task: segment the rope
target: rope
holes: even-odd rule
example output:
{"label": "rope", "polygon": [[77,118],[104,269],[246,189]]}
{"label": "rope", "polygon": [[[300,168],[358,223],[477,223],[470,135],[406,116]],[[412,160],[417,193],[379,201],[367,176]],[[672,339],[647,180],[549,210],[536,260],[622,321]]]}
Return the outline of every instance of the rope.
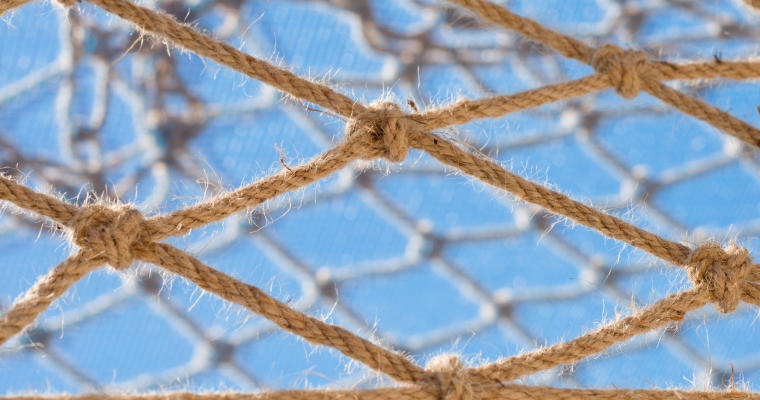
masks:
{"label": "rope", "polygon": [[81,279],[89,273],[102,265],[98,260],[88,260],[83,251],[71,256],[45,275],[39,278],[37,282],[20,298],[14,302],[12,308],[0,316],[0,345],[34,322],[38,315],[47,309],[53,301],[66,292],[70,286]]}
{"label": "rope", "polygon": [[[251,394],[230,392],[210,393],[186,393],[182,392],[134,395],[126,394],[49,395],[21,396],[4,397],[9,400],[192,400],[332,400],[336,399],[355,400],[437,400],[441,399],[440,391],[430,385],[418,386],[385,387],[374,389],[354,389],[348,390],[324,389],[271,391]],[[736,391],[732,392],[669,390],[648,389],[644,390],[616,389],[565,389],[543,386],[528,386],[513,384],[503,385],[473,386],[473,397],[482,400],[585,400],[589,399],[602,400],[722,400],[726,399],[741,400],[760,400],[760,394]]]}
{"label": "rope", "polygon": [[[518,111],[612,87],[623,98],[634,98],[641,90],[756,147],[760,146],[760,131],[732,116],[665,86],[661,80],[708,78],[749,79],[760,77],[760,64],[752,62],[697,63],[678,65],[651,60],[647,54],[605,43],[596,49],[484,0],[452,0],[487,19],[551,47],[565,56],[590,64],[596,73],[580,79],[515,94],[476,100],[466,100],[422,113],[407,114],[394,102],[380,101],[364,105],[319,83],[311,82],[206,36],[166,15],[122,0],[87,0],[159,37],[347,118],[345,140],[308,163],[293,167],[217,198],[165,215],[144,218],[138,210],[123,204],[91,204],[79,207],[31,190],[9,178],[0,177],[0,199],[58,222],[68,230],[70,239],[80,250],[45,275],[0,318],[0,345],[33,323],[35,318],[77,281],[106,263],[118,271],[129,267],[136,260],[152,263],[171,273],[182,276],[207,291],[269,319],[283,329],[304,338],[309,343],[333,347],[349,357],[410,386],[366,390],[292,391],[246,394],[226,393],[210,395],[188,394],[59,396],[55,399],[204,399],[208,397],[238,399],[332,399],[344,397],[370,399],[434,399],[453,400],[523,398],[576,399],[589,397],[670,399],[757,398],[758,394],[646,390],[575,390],[502,384],[529,374],[580,360],[640,334],[683,320],[687,313],[711,303],[722,313],[733,313],[742,301],[760,306],[760,266],[752,262],[748,249],[705,242],[694,249],[668,240],[511,173],[485,156],[474,154],[432,132],[436,129]],[[422,150],[444,163],[527,202],[535,204],[686,269],[694,288],[670,295],[639,312],[567,342],[477,367],[466,367],[456,356],[446,355],[432,359],[424,369],[397,353],[383,348],[340,327],[303,314],[254,287],[215,270],[190,255],[161,241],[171,236],[178,236],[329,176],[356,160],[404,161],[410,148]],[[0,5],[0,15],[28,1],[10,0]],[[59,0],[64,7],[73,6],[73,0]]]}

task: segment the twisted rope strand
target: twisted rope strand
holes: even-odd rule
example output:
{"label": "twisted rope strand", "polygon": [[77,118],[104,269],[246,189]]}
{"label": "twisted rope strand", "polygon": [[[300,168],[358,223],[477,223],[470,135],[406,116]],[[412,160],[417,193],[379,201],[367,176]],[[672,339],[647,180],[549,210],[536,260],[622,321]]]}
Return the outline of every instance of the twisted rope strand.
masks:
{"label": "twisted rope strand", "polygon": [[227,301],[241,305],[249,310],[270,320],[286,331],[296,334],[308,342],[317,345],[325,345],[336,349],[349,357],[402,382],[420,382],[425,376],[424,370],[402,356],[380,347],[338,326],[332,325],[304,314],[273,298],[260,289],[230,277],[204,264],[194,257],[167,244],[152,243],[146,248],[138,249],[138,257],[143,261],[153,263],[172,273],[182,276],[196,284],[202,289],[215,294]]}
{"label": "twisted rope strand", "polygon": [[567,342],[562,342],[549,347],[521,355],[505,358],[487,365],[474,368],[479,372],[484,375],[500,381],[511,381],[520,377],[558,366],[575,362],[604,350],[616,344],[621,343],[637,335],[645,333],[663,326],[673,321],[682,321],[686,313],[701,308],[710,302],[710,297],[700,287],[686,291],[672,294],[650,306],[646,309],[632,316],[627,317]]}
{"label": "twisted rope strand", "polygon": [[69,257],[54,268],[47,274],[40,277],[34,285],[21,297],[14,302],[9,310],[0,316],[0,346],[12,337],[34,322],[38,315],[47,309],[51,303],[65,293],[72,284],[80,280],[86,275],[104,264],[103,260],[91,257],[83,250]]}
{"label": "twisted rope strand", "polygon": [[49,218],[62,225],[66,225],[76,214],[79,210],[77,206],[62,202],[54,197],[39,193],[4,176],[0,176],[0,199],[8,201],[23,209],[28,210]]}
{"label": "twisted rope strand", "polygon": [[354,114],[366,111],[363,105],[346,96],[335,91],[326,86],[301,78],[290,72],[244,53],[226,44],[198,32],[189,25],[180,23],[170,15],[154,11],[125,0],[86,0],[89,2],[136,25],[141,31],[145,31],[167,40],[180,47],[229,67],[300,99],[305,100],[349,118]]}
{"label": "twisted rope strand", "polygon": [[33,0],[3,0],[0,4],[0,17],[2,17],[5,13],[14,9],[22,6],[27,3]]}
{"label": "twisted rope strand", "polygon": [[[206,393],[171,392],[170,393],[137,395],[125,394],[47,395],[23,396],[8,396],[6,400],[337,400],[440,400],[440,391],[430,385],[339,390],[335,389],[287,390],[254,393],[238,393],[234,392]],[[589,400],[695,400],[760,400],[760,393],[735,391],[731,392],[648,389],[574,389],[510,384],[477,387],[476,397],[481,400]]]}
{"label": "twisted rope strand", "polygon": [[760,131],[747,123],[736,118],[727,113],[700,100],[693,98],[673,89],[654,79],[644,79],[643,84],[646,92],[684,113],[704,121],[725,132],[757,148],[760,148]]}
{"label": "twisted rope strand", "polygon": [[233,214],[261,204],[284,193],[292,191],[324,178],[344,168],[352,161],[362,158],[375,158],[383,154],[383,149],[375,147],[374,142],[366,135],[342,142],[335,147],[316,157],[309,162],[283,171],[275,175],[264,178],[252,184],[236,190],[226,195],[173,212],[146,220],[146,229],[153,241],[160,241],[172,236],[181,236],[193,229],[201,227],[209,223],[223,220]]}
{"label": "twisted rope strand", "polygon": [[412,146],[426,152],[444,164],[455,168],[486,183],[511,193],[521,200],[540,206],[554,213],[565,216],[580,224],[596,230],[611,238],[625,242],[646,252],[677,265],[684,265],[691,251],[687,246],[667,240],[645,230],[636,227],[620,219],[573,200],[567,196],[534,183],[508,171],[503,167],[484,157],[464,151],[452,142],[433,134],[415,134],[411,136],[410,142]]}
{"label": "twisted rope strand", "polygon": [[417,114],[413,118],[421,123],[426,131],[447,127],[453,125],[461,125],[476,119],[502,117],[510,113],[526,109],[534,108],[561,100],[580,97],[612,86],[611,82],[607,76],[602,74],[595,74],[575,80],[551,85],[549,85],[511,95],[503,95],[477,100],[462,100],[447,106],[434,109]]}

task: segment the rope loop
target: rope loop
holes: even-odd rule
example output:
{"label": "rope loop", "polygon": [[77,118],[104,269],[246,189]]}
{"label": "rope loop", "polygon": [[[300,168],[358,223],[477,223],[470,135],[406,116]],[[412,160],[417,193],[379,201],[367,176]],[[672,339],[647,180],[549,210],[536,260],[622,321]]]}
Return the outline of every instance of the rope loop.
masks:
{"label": "rope loop", "polygon": [[607,74],[616,90],[619,95],[624,98],[629,99],[635,98],[641,89],[641,79],[640,74],[645,71],[648,63],[648,57],[645,52],[632,50],[624,50],[614,44],[605,44],[597,48],[592,54],[590,63],[597,72]]}
{"label": "rope loop", "polygon": [[73,239],[75,244],[97,256],[104,256],[111,267],[117,270],[123,270],[130,266],[134,258],[132,250],[136,243],[146,236],[142,228],[142,215],[139,210],[123,204],[110,207],[98,204],[84,205],[81,210],[68,222],[67,226],[72,229]]}
{"label": "rope loop", "polygon": [[723,249],[716,243],[707,243],[699,246],[692,252],[687,260],[686,268],[689,277],[695,287],[703,287],[710,292],[714,306],[723,313],[730,313],[736,310],[741,301],[742,291],[742,286],[747,280],[750,273],[755,266],[747,249],[730,244]]}
{"label": "rope loop", "polygon": [[472,377],[469,371],[455,355],[448,354],[444,354],[431,359],[426,365],[425,369],[436,380],[431,383],[439,387],[441,391],[441,400],[473,400],[473,396]]}
{"label": "rope loop", "polygon": [[382,148],[386,149],[386,154],[382,157],[391,162],[400,162],[404,160],[408,151],[407,120],[406,116],[399,106],[395,103],[387,100],[373,102],[368,106],[368,112],[357,115],[346,125],[346,137],[350,138],[356,135],[360,131],[367,131],[376,139],[381,142]]}

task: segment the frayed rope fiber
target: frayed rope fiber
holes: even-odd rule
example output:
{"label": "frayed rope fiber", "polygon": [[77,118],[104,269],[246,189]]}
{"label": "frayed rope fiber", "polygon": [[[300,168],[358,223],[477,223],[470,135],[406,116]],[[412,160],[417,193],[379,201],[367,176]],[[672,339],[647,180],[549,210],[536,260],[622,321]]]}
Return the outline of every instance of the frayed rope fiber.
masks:
{"label": "frayed rope fiber", "polygon": [[[319,83],[309,81],[202,34],[166,15],[124,0],[86,0],[134,24],[138,29],[218,62],[305,101],[311,102],[347,118],[345,140],[307,163],[287,169],[218,198],[167,214],[144,218],[139,211],[127,205],[88,204],[80,208],[28,188],[7,177],[0,177],[0,199],[51,219],[67,229],[78,251],[38,280],[0,319],[0,345],[32,324],[37,316],[79,279],[106,264],[119,271],[129,267],[135,260],[151,263],[193,282],[200,288],[242,306],[313,344],[329,346],[357,361],[396,380],[403,386],[363,390],[299,390],[245,394],[238,393],[52,396],[56,399],[295,399],[437,399],[446,400],[547,398],[552,399],[609,398],[674,399],[759,398],[758,394],[655,390],[577,390],[505,384],[518,378],[561,365],[572,363],[643,333],[683,320],[687,313],[711,303],[722,313],[733,313],[742,302],[760,306],[760,270],[747,249],[706,242],[693,249],[637,227],[510,172],[498,164],[433,132],[438,129],[482,118],[499,117],[514,112],[612,87],[623,98],[634,98],[643,90],[681,111],[701,119],[756,148],[760,147],[760,131],[716,108],[663,85],[662,80],[691,79],[759,79],[760,63],[746,61],[675,64],[654,60],[645,53],[606,43],[595,49],[571,37],[560,34],[484,0],[451,0],[493,23],[518,32],[565,55],[593,66],[594,75],[515,94],[475,100],[462,100],[451,105],[421,112],[407,113],[397,104],[386,100],[364,105]],[[387,349],[342,328],[301,313],[258,289],[212,268],[179,249],[161,242],[172,236],[178,236],[317,181],[359,160],[403,161],[411,148],[424,151],[444,164],[531,203],[645,251],[686,270],[694,288],[668,296],[638,312],[566,342],[483,365],[467,367],[454,355],[437,356],[424,369],[403,355]],[[0,6],[1,14],[32,0],[6,0]],[[73,0],[59,0],[64,7],[76,5]]]}

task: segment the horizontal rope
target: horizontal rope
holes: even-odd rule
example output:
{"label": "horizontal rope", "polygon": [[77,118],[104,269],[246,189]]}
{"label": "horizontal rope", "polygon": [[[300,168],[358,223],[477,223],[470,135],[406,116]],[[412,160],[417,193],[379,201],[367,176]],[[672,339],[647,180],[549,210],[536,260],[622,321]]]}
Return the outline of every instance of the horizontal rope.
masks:
{"label": "horizontal rope", "polygon": [[[370,389],[287,390],[252,393],[221,392],[217,393],[189,393],[185,392],[135,395],[131,394],[46,395],[24,396],[9,396],[4,398],[10,400],[333,400],[337,399],[356,400],[440,400],[440,391],[431,386],[405,386]],[[545,386],[500,385],[494,386],[477,387],[477,397],[482,400],[582,400],[715,400],[729,399],[742,400],[760,400],[760,394],[735,390],[730,392],[685,390],[643,389],[577,389],[557,388]]]}

